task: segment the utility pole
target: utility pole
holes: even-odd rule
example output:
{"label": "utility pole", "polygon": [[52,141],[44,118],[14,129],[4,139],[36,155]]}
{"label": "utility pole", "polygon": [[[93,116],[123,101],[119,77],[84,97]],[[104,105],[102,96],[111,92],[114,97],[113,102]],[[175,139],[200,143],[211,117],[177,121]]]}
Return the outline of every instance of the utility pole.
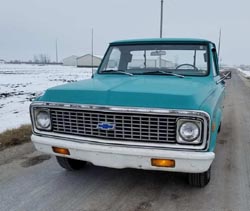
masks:
{"label": "utility pole", "polygon": [[163,2],[164,4],[163,0],[161,0],[161,12],[160,25],[160,38],[162,38],[163,32]]}
{"label": "utility pole", "polygon": [[221,61],[220,56],[221,42],[221,30],[220,28],[219,37],[218,50],[218,56],[219,70],[221,66],[220,63]]}
{"label": "utility pole", "polygon": [[92,27],[92,31],[91,46],[91,56],[92,70],[92,78],[94,73],[93,66],[94,62],[93,59],[94,54],[93,56],[94,52],[94,31]]}
{"label": "utility pole", "polygon": [[220,55],[221,41],[221,30],[220,28],[219,37],[218,50],[218,56],[220,59]]}
{"label": "utility pole", "polygon": [[58,63],[58,51],[57,38],[56,41],[56,63]]}
{"label": "utility pole", "polygon": [[[163,34],[163,2],[164,4],[163,0],[161,0],[161,9],[160,24],[160,38],[162,38]],[[160,55],[159,60],[159,66],[161,69],[162,63],[162,59]]]}

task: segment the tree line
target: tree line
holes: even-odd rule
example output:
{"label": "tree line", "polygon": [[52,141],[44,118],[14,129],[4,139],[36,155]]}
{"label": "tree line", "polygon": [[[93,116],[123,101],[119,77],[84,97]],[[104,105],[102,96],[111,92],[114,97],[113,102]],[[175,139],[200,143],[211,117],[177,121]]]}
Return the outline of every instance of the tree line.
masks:
{"label": "tree line", "polygon": [[37,54],[39,55],[34,55],[33,58],[33,60],[26,61],[18,60],[11,60],[8,62],[6,63],[15,64],[39,64],[43,65],[48,64],[57,64],[56,62],[52,61],[51,60],[49,56],[45,54]]}

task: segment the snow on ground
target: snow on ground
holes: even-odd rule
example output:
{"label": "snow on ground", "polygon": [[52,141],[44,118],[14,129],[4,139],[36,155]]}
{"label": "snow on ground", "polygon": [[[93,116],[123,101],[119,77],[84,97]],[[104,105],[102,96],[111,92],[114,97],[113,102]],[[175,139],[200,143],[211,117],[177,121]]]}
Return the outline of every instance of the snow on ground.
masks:
{"label": "snow on ground", "polygon": [[238,68],[238,70],[241,74],[242,76],[248,79],[250,79],[250,70],[244,70],[240,68]]}
{"label": "snow on ground", "polygon": [[26,65],[22,64],[20,65],[0,64],[0,132],[5,131],[3,130],[19,127],[20,125],[30,123],[29,110],[29,106],[32,100],[39,94],[51,87],[62,84],[76,81],[86,79],[91,77],[91,69],[83,68],[70,67],[55,65],[40,66],[38,65]]}

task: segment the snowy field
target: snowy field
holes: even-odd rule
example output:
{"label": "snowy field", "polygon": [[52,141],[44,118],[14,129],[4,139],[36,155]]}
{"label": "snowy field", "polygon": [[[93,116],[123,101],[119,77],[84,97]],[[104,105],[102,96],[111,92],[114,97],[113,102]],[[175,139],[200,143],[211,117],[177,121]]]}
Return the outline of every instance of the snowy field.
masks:
{"label": "snowy field", "polygon": [[35,97],[48,88],[58,85],[72,82],[89,78],[91,77],[91,69],[71,67],[60,66],[50,65],[46,66],[30,65],[16,65],[0,64],[0,132],[5,131],[3,130],[19,127],[20,125],[30,123],[29,110],[29,106],[31,102]]}
{"label": "snowy field", "polygon": [[240,68],[238,68],[238,71],[242,74],[240,75],[244,75],[242,76],[248,79],[250,79],[250,70],[246,69],[244,70]]}

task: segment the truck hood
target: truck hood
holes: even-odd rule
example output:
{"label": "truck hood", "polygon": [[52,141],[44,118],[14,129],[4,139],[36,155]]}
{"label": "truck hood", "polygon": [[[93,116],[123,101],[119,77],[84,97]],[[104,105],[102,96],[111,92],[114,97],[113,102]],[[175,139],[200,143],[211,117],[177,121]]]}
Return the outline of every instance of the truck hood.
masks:
{"label": "truck hood", "polygon": [[115,106],[138,107],[161,108],[172,109],[186,109],[197,110],[205,100],[213,91],[212,80],[209,80],[205,77],[190,77],[180,78],[173,76],[154,75],[148,76],[135,76],[131,77],[126,75],[113,75],[105,75],[97,76],[92,79],[85,80],[73,83],[63,85],[48,89],[43,96],[38,99],[38,101],[53,102],[64,103],[83,104]]}

